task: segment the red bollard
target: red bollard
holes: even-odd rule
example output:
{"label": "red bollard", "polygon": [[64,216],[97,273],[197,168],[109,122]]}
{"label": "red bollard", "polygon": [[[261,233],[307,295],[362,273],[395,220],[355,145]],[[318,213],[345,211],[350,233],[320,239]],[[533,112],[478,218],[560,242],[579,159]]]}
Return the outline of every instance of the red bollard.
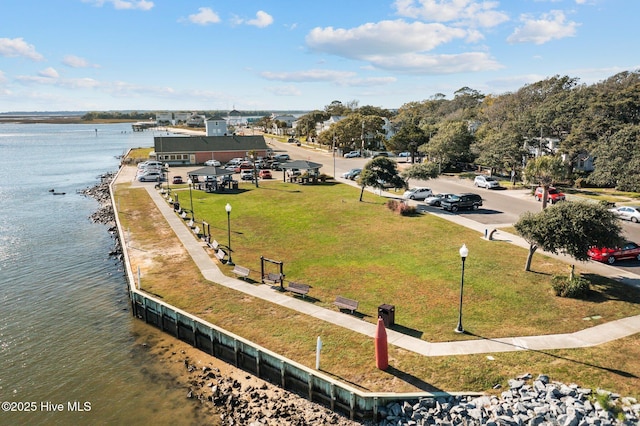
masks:
{"label": "red bollard", "polygon": [[388,351],[387,336],[386,331],[383,320],[380,316],[378,320],[375,337],[375,350],[376,366],[378,369],[385,370],[388,368]]}

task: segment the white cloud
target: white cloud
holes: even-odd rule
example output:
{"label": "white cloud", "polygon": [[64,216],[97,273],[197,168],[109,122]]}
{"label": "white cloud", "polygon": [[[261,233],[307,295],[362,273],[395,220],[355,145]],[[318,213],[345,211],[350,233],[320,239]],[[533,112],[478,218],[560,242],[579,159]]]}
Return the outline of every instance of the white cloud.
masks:
{"label": "white cloud", "polygon": [[449,0],[397,0],[394,4],[398,15],[415,19],[420,19],[435,22],[464,22],[483,27],[493,27],[501,23],[509,20],[508,15],[501,11],[495,10],[500,4],[496,1]]}
{"label": "white cloud", "polygon": [[45,69],[38,72],[38,75],[42,77],[51,79],[55,79],[59,77],[59,73],[53,68],[49,67]]}
{"label": "white cloud", "polygon": [[418,51],[429,51],[444,43],[457,39],[462,39],[470,34],[463,29],[448,27],[438,23],[427,24],[419,22],[409,23],[401,20],[383,21],[376,23],[368,23],[352,29],[314,28],[306,37],[307,45],[313,49],[353,59],[361,59],[371,55],[394,54]]}
{"label": "white cloud", "polygon": [[198,9],[200,11],[196,14],[188,15],[188,20],[193,23],[200,25],[206,25],[220,22],[220,16],[210,8],[206,7],[202,7]]}
{"label": "white cloud", "polygon": [[535,19],[527,15],[522,15],[520,20],[525,24],[517,29],[506,39],[510,43],[533,43],[539,45],[555,39],[560,39],[575,36],[577,27],[581,24],[571,21],[565,23],[565,16],[562,11],[554,10],[546,14],[543,14],[540,19]]}
{"label": "white cloud", "polygon": [[292,72],[282,72],[278,73],[274,72],[262,72],[260,75],[268,80],[286,81],[295,82],[311,82],[332,81],[336,81],[354,77],[357,73],[348,71],[343,71],[321,70],[315,69],[311,70]]}
{"label": "white cloud", "polygon": [[473,72],[502,69],[503,66],[489,57],[486,53],[478,52],[468,52],[470,53],[431,55],[410,53],[393,56],[371,56],[366,59],[378,68],[409,73],[426,74],[445,74],[467,72]]}
{"label": "white cloud", "polygon": [[142,0],[82,0],[85,2],[91,3],[96,6],[101,7],[107,3],[113,5],[115,9],[120,10],[141,10],[146,11],[150,10],[154,7],[154,3],[152,1]]}
{"label": "white cloud", "polygon": [[301,96],[302,94],[300,90],[294,86],[279,86],[275,87],[265,87],[265,90],[277,96]]}
{"label": "white cloud", "polygon": [[94,64],[90,64],[86,59],[73,55],[66,55],[62,61],[63,64],[72,68],[99,68],[99,66]]}
{"label": "white cloud", "polygon": [[249,25],[255,26],[259,28],[263,28],[268,26],[272,24],[274,20],[272,16],[265,12],[261,10],[256,13],[256,18],[251,20],[246,21],[246,24]]}
{"label": "white cloud", "polygon": [[25,42],[22,38],[16,38],[12,39],[6,38],[0,38],[0,56],[11,57],[25,57],[36,61],[40,61],[44,60],[44,56],[37,52],[34,46]]}

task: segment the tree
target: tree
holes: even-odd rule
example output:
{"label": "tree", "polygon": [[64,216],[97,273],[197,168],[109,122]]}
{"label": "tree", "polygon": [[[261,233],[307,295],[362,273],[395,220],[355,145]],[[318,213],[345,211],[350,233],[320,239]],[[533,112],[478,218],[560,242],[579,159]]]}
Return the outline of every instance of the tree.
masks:
{"label": "tree", "polygon": [[410,179],[427,180],[435,178],[439,175],[439,167],[436,163],[430,162],[425,162],[421,163],[412,165],[401,173],[401,176],[406,180]]}
{"label": "tree", "polygon": [[529,272],[533,255],[538,248],[556,254],[561,253],[566,254],[580,261],[588,260],[587,250],[592,246],[603,247],[613,247],[618,246],[623,242],[622,231],[619,219],[603,205],[595,203],[581,202],[564,202],[552,206],[537,213],[525,212],[514,226],[518,233],[530,244],[529,251],[524,270]]}
{"label": "tree", "polygon": [[398,171],[396,162],[384,157],[378,157],[371,160],[364,166],[362,171],[359,176],[358,181],[361,186],[360,201],[362,201],[364,190],[367,185],[378,189],[382,189],[388,185],[394,188],[406,188],[406,183],[399,174]]}
{"label": "tree", "polygon": [[414,163],[415,154],[418,146],[425,145],[428,141],[428,136],[421,128],[414,124],[409,123],[402,126],[394,136],[386,142],[387,149],[397,152],[408,151],[411,153],[411,162]]}
{"label": "tree", "polygon": [[473,140],[473,136],[469,131],[467,124],[461,121],[444,123],[439,129],[437,134],[432,137],[427,144],[421,145],[418,150],[427,154],[431,160],[439,164],[441,172],[446,165],[465,158],[469,156],[471,143]]}
{"label": "tree", "polygon": [[564,175],[564,167],[562,161],[559,157],[551,156],[542,156],[534,159],[530,159],[527,163],[524,170],[524,180],[528,183],[535,183],[543,188],[542,203],[542,209],[546,209],[547,203],[548,191],[551,186]]}
{"label": "tree", "polygon": [[598,145],[593,152],[595,159],[595,169],[589,180],[597,184],[604,186],[615,186],[618,190],[640,192],[640,126],[636,125],[627,125],[607,139],[608,143]]}

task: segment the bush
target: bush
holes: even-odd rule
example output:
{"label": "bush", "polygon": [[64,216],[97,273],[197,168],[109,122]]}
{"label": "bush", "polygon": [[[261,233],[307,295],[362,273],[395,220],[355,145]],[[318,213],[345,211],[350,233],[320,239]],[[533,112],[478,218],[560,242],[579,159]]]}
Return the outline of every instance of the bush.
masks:
{"label": "bush", "polygon": [[555,295],[561,297],[573,298],[577,299],[585,297],[588,293],[590,289],[590,282],[586,279],[579,276],[574,276],[572,279],[565,276],[554,276],[552,279],[552,287]]}
{"label": "bush", "polygon": [[386,205],[391,211],[398,213],[404,216],[408,216],[416,214],[417,210],[415,206],[411,206],[403,202],[401,202],[392,199],[387,202]]}

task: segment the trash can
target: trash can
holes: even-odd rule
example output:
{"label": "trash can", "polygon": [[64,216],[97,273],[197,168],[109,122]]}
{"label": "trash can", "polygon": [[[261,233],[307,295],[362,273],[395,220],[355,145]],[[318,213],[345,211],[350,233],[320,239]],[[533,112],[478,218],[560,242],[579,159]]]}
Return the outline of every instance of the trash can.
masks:
{"label": "trash can", "polygon": [[174,202],[173,206],[175,211],[179,211],[180,209],[180,203],[178,202]]}
{"label": "trash can", "polygon": [[378,307],[378,317],[382,318],[384,323],[385,327],[389,327],[395,325],[395,305],[383,304]]}
{"label": "trash can", "polygon": [[232,189],[237,190],[238,188],[238,181],[234,180],[233,182],[232,180]]}

